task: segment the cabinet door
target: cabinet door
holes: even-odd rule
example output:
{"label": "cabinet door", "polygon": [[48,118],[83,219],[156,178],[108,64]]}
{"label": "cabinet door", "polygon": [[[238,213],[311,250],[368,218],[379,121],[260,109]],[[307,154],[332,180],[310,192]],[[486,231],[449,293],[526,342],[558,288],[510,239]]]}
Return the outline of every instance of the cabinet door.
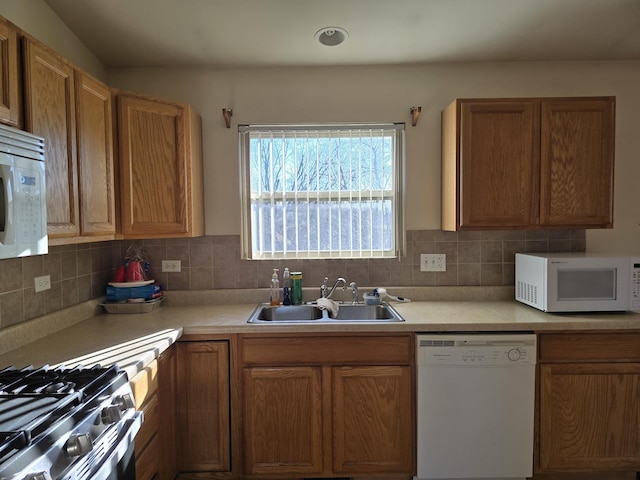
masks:
{"label": "cabinet door", "polygon": [[539,108],[537,103],[532,101],[498,101],[494,102],[462,102],[460,108],[460,140],[459,153],[460,211],[459,216],[460,228],[529,226],[538,222],[538,199],[539,183],[538,142]]}
{"label": "cabinet door", "polygon": [[613,97],[604,99],[548,100],[542,101],[541,146],[541,225],[586,226],[612,227],[613,205],[614,139],[614,114],[615,106]]}
{"label": "cabinet door", "polygon": [[59,237],[76,236],[80,233],[79,220],[76,145],[74,73],[73,68],[43,46],[31,40],[25,40],[25,113],[27,130],[45,138],[45,156],[47,211],[48,235],[54,238]]}
{"label": "cabinet door", "polygon": [[540,465],[543,470],[576,470],[580,469],[599,470],[636,470],[640,468],[640,363],[602,363],[598,364],[545,364],[540,366]]}
{"label": "cabinet door", "polygon": [[187,164],[185,138],[185,111],[176,105],[128,95],[118,95],[119,118],[120,170],[121,180],[120,184],[122,227],[123,234],[159,235],[166,234],[186,234],[188,230],[188,220],[187,203],[189,196],[187,181]]}
{"label": "cabinet door", "polygon": [[244,473],[249,474],[316,474],[322,472],[323,458],[322,437],[322,367],[256,367],[244,369],[244,433],[243,437],[245,461]]}
{"label": "cabinet door", "polygon": [[0,18],[0,122],[19,127],[21,122],[21,111],[19,81],[18,58],[17,31],[10,23],[5,20]]}
{"label": "cabinet door", "polygon": [[181,470],[192,471],[230,471],[230,405],[229,376],[229,349],[227,341],[207,341],[205,342],[187,342],[178,344],[178,370],[179,374],[178,403],[181,453]]}
{"label": "cabinet door", "polygon": [[116,234],[114,185],[114,178],[111,91],[107,86],[86,74],[76,72],[76,110],[78,153],[81,235],[93,235]]}
{"label": "cabinet door", "polygon": [[332,371],[333,381],[333,468],[335,473],[402,473],[411,474],[414,443],[412,405],[411,368],[407,366],[364,366],[360,367],[334,367]]}

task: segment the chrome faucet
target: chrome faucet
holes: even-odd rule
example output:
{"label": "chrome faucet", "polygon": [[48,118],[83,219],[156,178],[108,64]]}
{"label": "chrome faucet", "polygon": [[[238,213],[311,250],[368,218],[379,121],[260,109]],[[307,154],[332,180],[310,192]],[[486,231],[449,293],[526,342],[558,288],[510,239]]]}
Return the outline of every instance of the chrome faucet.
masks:
{"label": "chrome faucet", "polygon": [[330,298],[334,292],[340,282],[342,283],[342,287],[343,291],[346,290],[346,281],[343,277],[339,277],[334,284],[327,294],[327,288],[328,277],[325,277],[323,283],[320,288],[320,294],[321,298]]}
{"label": "chrome faucet", "polygon": [[352,288],[352,302],[353,304],[357,304],[358,302],[358,290],[357,285],[355,282],[351,282],[349,286]]}

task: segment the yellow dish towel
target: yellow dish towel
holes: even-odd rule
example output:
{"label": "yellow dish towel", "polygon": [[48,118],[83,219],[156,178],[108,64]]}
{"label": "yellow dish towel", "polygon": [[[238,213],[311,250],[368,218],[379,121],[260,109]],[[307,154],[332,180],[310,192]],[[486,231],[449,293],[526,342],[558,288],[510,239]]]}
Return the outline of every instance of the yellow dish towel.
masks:
{"label": "yellow dish towel", "polygon": [[320,298],[316,300],[317,308],[323,310],[327,310],[331,318],[336,318],[339,310],[339,305],[334,301],[330,299],[326,298]]}

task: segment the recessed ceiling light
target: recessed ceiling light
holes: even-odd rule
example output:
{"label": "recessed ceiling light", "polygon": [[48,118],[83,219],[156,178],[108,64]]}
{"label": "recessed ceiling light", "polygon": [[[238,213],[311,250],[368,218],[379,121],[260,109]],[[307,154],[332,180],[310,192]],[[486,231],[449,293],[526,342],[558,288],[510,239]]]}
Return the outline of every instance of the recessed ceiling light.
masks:
{"label": "recessed ceiling light", "polygon": [[330,26],[332,27],[325,27],[319,30],[315,34],[315,39],[325,46],[336,46],[342,43],[348,39],[349,34],[345,29],[338,27]]}

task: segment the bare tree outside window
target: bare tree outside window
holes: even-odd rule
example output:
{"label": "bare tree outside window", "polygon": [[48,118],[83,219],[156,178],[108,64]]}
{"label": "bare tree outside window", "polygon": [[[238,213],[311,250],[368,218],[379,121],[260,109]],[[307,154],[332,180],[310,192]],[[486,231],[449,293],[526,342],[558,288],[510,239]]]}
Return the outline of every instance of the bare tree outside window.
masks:
{"label": "bare tree outside window", "polygon": [[245,231],[248,258],[315,258],[397,256],[400,245],[398,232],[401,227],[401,206],[403,125],[390,124],[382,126],[292,128],[272,127],[241,127],[241,147],[245,209]]}

